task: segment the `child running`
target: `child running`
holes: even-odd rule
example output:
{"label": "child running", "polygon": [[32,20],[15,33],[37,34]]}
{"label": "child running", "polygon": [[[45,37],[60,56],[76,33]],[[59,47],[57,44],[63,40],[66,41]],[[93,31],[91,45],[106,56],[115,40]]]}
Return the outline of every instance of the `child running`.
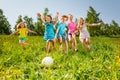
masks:
{"label": "child running", "polygon": [[41,19],[45,26],[44,40],[46,41],[46,53],[47,55],[49,53],[50,45],[51,42],[55,51],[55,39],[54,41],[55,36],[54,27],[54,23],[55,25],[58,19],[57,15],[58,17],[58,13],[56,14],[56,18],[54,22],[53,23],[51,15],[47,15],[45,21],[39,12],[38,14],[37,12],[37,16]]}
{"label": "child running", "polygon": [[77,28],[76,29],[76,24],[73,20],[73,17],[70,13],[69,15],[69,19],[68,26],[68,37],[70,44],[71,48],[72,46],[73,51],[77,51],[77,47],[76,38],[76,33],[75,32]]}
{"label": "child running", "polygon": [[66,34],[67,26],[66,22],[68,18],[66,15],[63,15],[61,19],[61,22],[58,22],[57,25],[56,36],[58,39],[60,44],[60,48],[62,51],[62,41],[64,41],[66,50],[65,51],[66,54],[68,54],[68,44]]}
{"label": "child running", "polygon": [[11,36],[17,33],[21,34],[19,36],[19,44],[22,46],[28,45],[28,43],[26,41],[27,37],[26,39],[27,35],[27,33],[30,32],[36,34],[38,34],[36,32],[31,30],[27,28],[26,24],[24,22],[20,22],[17,26],[17,30],[11,34],[9,35]]}
{"label": "child running", "polygon": [[83,17],[79,18],[78,26],[77,27],[80,32],[79,38],[84,48],[88,49],[89,51],[91,49],[90,44],[91,44],[90,35],[87,29],[87,26],[99,26],[103,23],[102,22],[97,24],[91,24],[85,23],[83,18],[81,18]]}

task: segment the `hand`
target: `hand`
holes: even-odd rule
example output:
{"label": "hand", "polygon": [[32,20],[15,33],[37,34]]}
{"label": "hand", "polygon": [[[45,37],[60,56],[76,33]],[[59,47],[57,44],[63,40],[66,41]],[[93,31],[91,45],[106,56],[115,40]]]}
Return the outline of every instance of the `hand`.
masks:
{"label": "hand", "polygon": [[103,20],[102,22],[99,23],[104,24]]}
{"label": "hand", "polygon": [[37,16],[41,17],[41,14],[39,13],[37,13]]}
{"label": "hand", "polygon": [[104,24],[104,22],[100,22],[100,23],[97,24],[99,25]]}
{"label": "hand", "polygon": [[58,17],[59,16],[59,12],[56,12],[56,16]]}
{"label": "hand", "polygon": [[37,32],[34,33],[37,34]]}

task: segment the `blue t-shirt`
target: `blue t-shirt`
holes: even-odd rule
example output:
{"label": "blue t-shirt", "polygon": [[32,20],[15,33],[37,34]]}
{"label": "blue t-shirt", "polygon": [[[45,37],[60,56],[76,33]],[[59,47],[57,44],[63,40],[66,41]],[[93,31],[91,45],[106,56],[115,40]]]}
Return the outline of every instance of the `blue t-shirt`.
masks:
{"label": "blue t-shirt", "polygon": [[59,22],[61,23],[58,23],[57,27],[58,31],[58,35],[62,35],[65,34],[67,26],[67,24],[65,23]]}
{"label": "blue t-shirt", "polygon": [[55,36],[53,23],[52,22],[48,23],[50,22],[46,22],[45,25],[45,31],[44,36],[44,40],[49,40],[47,39],[53,40]]}

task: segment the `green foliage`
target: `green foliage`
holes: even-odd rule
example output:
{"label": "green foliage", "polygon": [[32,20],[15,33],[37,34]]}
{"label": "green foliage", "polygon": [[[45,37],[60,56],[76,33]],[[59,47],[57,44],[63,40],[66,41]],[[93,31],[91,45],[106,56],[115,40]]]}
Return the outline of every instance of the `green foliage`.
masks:
{"label": "green foliage", "polygon": [[37,22],[35,22],[34,26],[35,24],[35,29],[38,35],[44,35],[45,26],[43,25],[41,20],[38,18],[37,17]]}
{"label": "green foliage", "polygon": [[[36,32],[39,34],[37,35],[42,35],[43,37],[44,33],[45,27],[40,19],[37,17],[37,22],[35,22],[35,25],[34,23],[36,30]],[[46,9],[45,7],[43,15],[43,16],[45,20],[46,15],[48,15],[49,11],[47,7]]]}
{"label": "green foliage", "polygon": [[[87,10],[87,16],[85,20],[86,23],[98,23],[102,21],[102,20],[99,19],[99,17],[100,13],[97,13],[90,5],[89,10],[88,12]],[[90,33],[91,36],[99,36],[100,34],[100,26],[96,26],[98,27],[88,27],[88,29]]]}
{"label": "green foliage", "polygon": [[[28,17],[29,16],[25,16],[24,18],[23,16],[24,21],[27,25],[28,29],[35,31],[35,27],[33,21],[33,19]],[[33,33],[28,33],[28,35],[33,35]]]}
{"label": "green foliage", "polygon": [[92,37],[92,46],[91,44],[92,49],[91,51],[87,51],[83,49],[82,45],[77,37],[77,44],[79,51],[77,52],[72,52],[69,47],[69,52],[68,56],[63,52],[59,51],[59,45],[60,44],[56,43],[56,49],[58,50],[54,51],[51,47],[50,51],[51,51],[49,55],[50,56],[54,59],[54,63],[53,66],[49,67],[44,67],[41,63],[42,60],[45,56],[46,58],[45,49],[46,43],[43,41],[43,37],[35,36],[31,36],[27,38],[27,42],[31,45],[25,47],[21,47],[18,42],[18,36],[13,36],[9,38],[8,37],[4,35],[0,35],[0,60],[0,80],[120,80],[120,72],[119,74],[120,66],[120,50],[119,52],[120,46],[120,38],[97,37]]}
{"label": "green foliage", "polygon": [[[116,23],[113,19],[111,23],[112,24],[104,24],[100,26],[94,27],[88,27],[88,29],[90,33],[91,36],[104,36],[102,35],[109,36],[113,36],[120,35],[120,25],[119,27],[118,23]],[[99,19],[99,17],[100,13],[98,13],[94,10],[95,9],[90,6],[89,9],[88,13],[87,11],[87,16],[85,20],[87,24],[88,23],[98,23],[102,21],[103,20]]]}
{"label": "green foliage", "polygon": [[17,25],[21,22],[23,22],[23,20],[21,15],[19,15],[14,28],[16,30],[17,29]]}
{"label": "green foliage", "polygon": [[11,29],[10,26],[11,26],[7,20],[7,19],[3,13],[2,9],[0,9],[0,34],[10,34],[11,33]]}

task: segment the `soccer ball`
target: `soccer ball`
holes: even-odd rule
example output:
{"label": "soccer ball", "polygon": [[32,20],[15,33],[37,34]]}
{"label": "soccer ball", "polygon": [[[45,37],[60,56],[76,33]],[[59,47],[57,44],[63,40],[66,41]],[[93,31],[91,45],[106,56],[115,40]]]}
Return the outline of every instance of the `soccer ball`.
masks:
{"label": "soccer ball", "polygon": [[50,57],[45,57],[44,59],[43,57],[42,64],[45,65],[47,67],[53,65],[53,59]]}

